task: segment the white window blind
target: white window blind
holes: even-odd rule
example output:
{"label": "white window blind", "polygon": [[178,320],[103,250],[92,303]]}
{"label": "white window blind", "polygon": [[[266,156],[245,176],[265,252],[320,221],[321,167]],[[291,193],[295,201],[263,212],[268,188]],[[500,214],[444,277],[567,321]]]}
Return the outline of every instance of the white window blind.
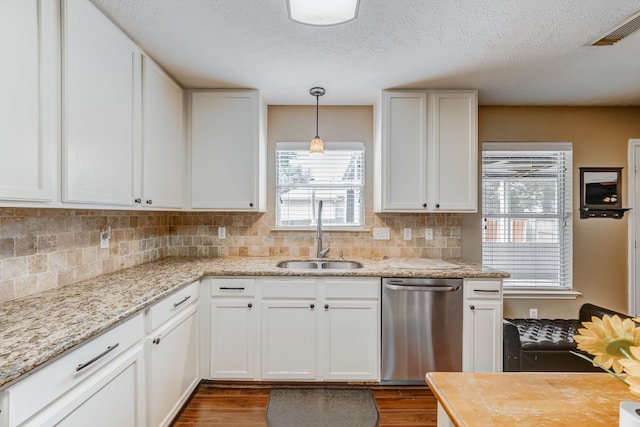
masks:
{"label": "white window blind", "polygon": [[484,143],[482,157],[482,212],[483,216],[482,249],[482,263],[508,272],[512,276],[504,282],[505,287],[536,289],[571,289],[572,253],[572,152],[570,143]]}
{"label": "white window blind", "polygon": [[309,155],[309,143],[293,143],[277,142],[276,147],[276,224],[277,228],[311,228],[317,224],[317,213],[318,201],[323,200],[322,220],[323,226],[329,227],[359,228],[363,227],[364,205],[364,143],[359,142],[339,143],[324,142],[324,155]]}

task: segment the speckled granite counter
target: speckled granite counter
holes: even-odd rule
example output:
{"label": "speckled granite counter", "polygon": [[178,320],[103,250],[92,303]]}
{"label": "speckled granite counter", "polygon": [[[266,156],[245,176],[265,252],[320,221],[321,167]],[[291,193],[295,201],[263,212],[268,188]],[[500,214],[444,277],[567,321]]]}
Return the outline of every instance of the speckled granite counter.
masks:
{"label": "speckled granite counter", "polygon": [[369,277],[506,278],[508,274],[474,264],[459,263],[459,268],[442,270],[424,269],[389,268],[383,260],[360,260],[364,265],[362,269],[348,270],[331,270],[283,269],[275,266],[282,259],[268,258],[224,258],[204,259],[166,258],[160,260],[20,299],[0,303],[0,388],[50,361],[79,344],[104,332],[130,316],[204,276],[330,276]]}

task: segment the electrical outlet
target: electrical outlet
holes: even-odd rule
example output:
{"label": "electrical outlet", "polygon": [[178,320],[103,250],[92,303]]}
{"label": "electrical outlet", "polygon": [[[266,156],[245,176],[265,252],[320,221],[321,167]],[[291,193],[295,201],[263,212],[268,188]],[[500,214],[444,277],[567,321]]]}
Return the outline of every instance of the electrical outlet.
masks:
{"label": "electrical outlet", "polygon": [[111,226],[106,226],[99,231],[100,242],[99,247],[103,249],[109,247],[109,241],[111,234]]}
{"label": "electrical outlet", "polygon": [[226,227],[218,227],[218,238],[222,240],[225,239],[226,239]]}
{"label": "electrical outlet", "polygon": [[529,313],[529,318],[533,319],[537,319],[538,317],[538,309],[536,308],[530,308]]}
{"label": "electrical outlet", "polygon": [[374,228],[373,231],[373,236],[374,240],[390,240],[390,228]]}
{"label": "electrical outlet", "polygon": [[411,228],[404,228],[403,230],[404,236],[404,240],[411,240]]}
{"label": "electrical outlet", "polygon": [[433,240],[433,229],[431,228],[425,228],[425,240],[429,240],[429,241]]}

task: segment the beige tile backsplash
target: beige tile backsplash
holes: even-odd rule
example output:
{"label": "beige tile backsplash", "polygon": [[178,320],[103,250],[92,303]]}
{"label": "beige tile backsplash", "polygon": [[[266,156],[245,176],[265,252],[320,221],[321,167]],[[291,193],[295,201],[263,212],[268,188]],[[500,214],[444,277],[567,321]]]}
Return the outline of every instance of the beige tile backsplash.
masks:
{"label": "beige tile backsplash", "polygon": [[[57,209],[0,208],[0,302],[14,299],[169,256],[221,257],[226,256],[272,256],[298,258],[314,257],[316,248],[315,231],[273,231],[274,214],[165,212]],[[456,214],[376,214],[368,212],[365,219],[366,231],[340,231],[324,230],[324,244],[332,246],[328,257],[338,257],[341,251],[345,258],[418,257],[456,258],[461,256],[461,216]],[[112,230],[109,249],[99,249],[99,231],[108,225]],[[371,232],[373,227],[390,227],[391,240],[374,240]],[[425,241],[424,227],[433,227],[433,240]],[[403,230],[406,226],[412,228],[412,240],[403,240]],[[226,239],[218,239],[218,226],[226,227]]]}

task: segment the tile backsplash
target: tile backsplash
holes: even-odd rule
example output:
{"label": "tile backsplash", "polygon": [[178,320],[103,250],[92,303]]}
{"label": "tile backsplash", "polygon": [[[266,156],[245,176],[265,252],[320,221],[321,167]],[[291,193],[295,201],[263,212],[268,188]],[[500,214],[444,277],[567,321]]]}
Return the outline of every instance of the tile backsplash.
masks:
{"label": "tile backsplash", "polygon": [[[315,231],[287,231],[273,230],[274,214],[133,211],[61,209],[0,208],[0,302],[25,296],[169,256],[221,257],[226,256],[269,256],[299,258],[314,257],[316,248]],[[461,214],[376,214],[369,212],[365,216],[366,231],[324,231],[324,245],[330,244],[331,250],[328,257],[338,257],[341,252],[345,258],[426,257],[461,258]],[[374,227],[390,227],[390,240],[374,240],[371,233]],[[107,225],[112,228],[109,248],[99,248],[99,234]],[[424,227],[433,228],[433,240],[425,240]],[[403,228],[411,228],[412,239],[404,241]],[[218,239],[218,227],[226,227],[226,239]]]}

